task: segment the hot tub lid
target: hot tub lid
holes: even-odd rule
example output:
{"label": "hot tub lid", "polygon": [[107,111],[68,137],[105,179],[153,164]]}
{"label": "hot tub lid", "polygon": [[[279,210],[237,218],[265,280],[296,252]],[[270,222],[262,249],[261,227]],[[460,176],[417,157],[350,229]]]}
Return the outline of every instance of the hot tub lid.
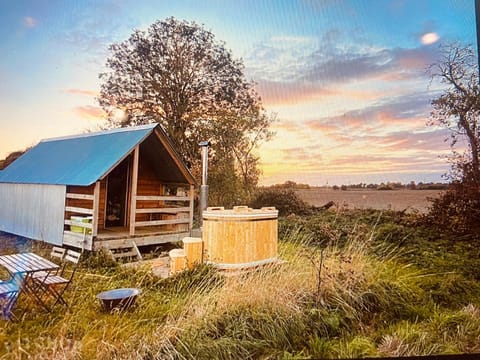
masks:
{"label": "hot tub lid", "polygon": [[210,220],[255,220],[270,219],[274,219],[278,218],[278,210],[275,209],[275,207],[264,207],[260,209],[253,209],[246,206],[236,206],[232,209],[224,209],[224,207],[210,207],[202,213],[204,219]]}

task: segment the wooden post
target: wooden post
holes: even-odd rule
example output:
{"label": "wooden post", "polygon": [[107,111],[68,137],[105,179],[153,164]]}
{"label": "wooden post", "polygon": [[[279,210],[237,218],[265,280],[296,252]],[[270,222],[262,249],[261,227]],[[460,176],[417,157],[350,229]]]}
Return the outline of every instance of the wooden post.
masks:
{"label": "wooden post", "polygon": [[191,231],[193,227],[193,223],[194,205],[194,185],[190,185],[189,200],[189,205],[190,209],[189,214],[189,230]]}
{"label": "wooden post", "polygon": [[91,250],[93,249],[93,239],[97,236],[98,230],[98,225],[99,209],[100,203],[99,205],[100,193],[100,181],[95,182],[93,197],[91,197],[92,203],[92,223],[91,221],[92,229],[90,235],[86,234],[86,229],[84,229],[84,238],[82,246],[82,249]]}
{"label": "wooden post", "polygon": [[93,207],[92,231],[92,237],[96,236],[98,232],[98,222],[100,201],[100,181],[97,181],[94,188]]}
{"label": "wooden post", "polygon": [[137,195],[138,171],[139,159],[139,145],[137,145],[134,150],[133,155],[133,160],[132,179],[131,184],[132,188],[131,193],[130,216],[130,230],[129,232],[130,236],[134,236],[135,234],[136,207]]}
{"label": "wooden post", "polygon": [[201,238],[195,237],[186,237],[182,239],[183,245],[184,254],[186,259],[187,266],[190,270],[196,265],[202,264],[203,260],[203,243]]}

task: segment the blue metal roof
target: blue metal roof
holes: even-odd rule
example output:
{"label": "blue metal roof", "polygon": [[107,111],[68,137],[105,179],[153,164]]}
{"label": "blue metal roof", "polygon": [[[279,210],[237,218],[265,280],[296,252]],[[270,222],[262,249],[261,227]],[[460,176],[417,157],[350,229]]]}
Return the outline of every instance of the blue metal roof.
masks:
{"label": "blue metal roof", "polygon": [[138,127],[118,129],[95,133],[89,133],[73,137],[44,140],[17,159],[0,173],[0,182],[15,183],[47,184],[62,185],[74,185],[87,186],[92,184],[105,175],[134,149],[136,145],[140,143],[151,133],[158,124],[152,124]]}

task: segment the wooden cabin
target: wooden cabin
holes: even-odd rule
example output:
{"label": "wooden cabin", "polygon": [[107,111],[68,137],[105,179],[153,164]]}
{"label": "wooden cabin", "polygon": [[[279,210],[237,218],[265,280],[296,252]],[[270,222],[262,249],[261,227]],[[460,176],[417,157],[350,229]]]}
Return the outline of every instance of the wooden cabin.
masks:
{"label": "wooden cabin", "polygon": [[178,241],[191,233],[193,222],[194,198],[194,179],[162,128],[157,124],[125,128],[42,141],[0,172],[0,230],[57,245],[66,245],[89,250],[93,250],[103,247],[112,249],[124,247],[133,241],[139,246]]}

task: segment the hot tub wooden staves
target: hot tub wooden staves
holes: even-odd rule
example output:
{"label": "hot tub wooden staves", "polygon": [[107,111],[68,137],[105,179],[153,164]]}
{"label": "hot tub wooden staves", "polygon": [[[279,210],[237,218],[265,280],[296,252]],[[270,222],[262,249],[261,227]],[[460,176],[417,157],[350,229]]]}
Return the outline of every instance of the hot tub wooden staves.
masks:
{"label": "hot tub wooden staves", "polygon": [[278,211],[274,208],[253,209],[243,206],[239,206],[227,211],[222,207],[212,207],[203,212],[203,225],[202,236],[204,244],[204,261],[222,269],[236,269],[249,268],[277,261],[278,221]]}

